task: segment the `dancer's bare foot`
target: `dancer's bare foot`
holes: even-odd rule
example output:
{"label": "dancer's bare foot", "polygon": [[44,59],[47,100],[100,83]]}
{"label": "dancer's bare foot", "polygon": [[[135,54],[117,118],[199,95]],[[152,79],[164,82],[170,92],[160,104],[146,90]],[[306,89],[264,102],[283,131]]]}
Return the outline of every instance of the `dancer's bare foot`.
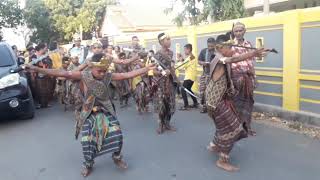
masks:
{"label": "dancer's bare foot", "polygon": [[174,126],[170,125],[167,125],[165,126],[166,130],[173,131],[177,131],[177,130]]}
{"label": "dancer's bare foot", "polygon": [[211,141],[207,147],[207,150],[214,153],[218,153],[219,152],[216,145],[212,142]]}
{"label": "dancer's bare foot", "polygon": [[216,162],[217,167],[218,167],[226,171],[231,172],[235,172],[240,170],[240,168],[232,165],[231,164],[220,159]]}
{"label": "dancer's bare foot", "polygon": [[119,169],[124,170],[128,168],[128,166],[126,162],[121,158],[117,158],[113,157],[113,160],[115,164]]}
{"label": "dancer's bare foot", "polygon": [[82,176],[85,177],[89,176],[91,173],[92,172],[92,168],[83,168],[82,172],[81,173]]}
{"label": "dancer's bare foot", "polygon": [[159,134],[163,134],[165,130],[165,129],[163,125],[159,125],[158,129],[157,130],[158,135]]}
{"label": "dancer's bare foot", "polygon": [[251,136],[256,136],[257,134],[255,131],[250,128],[248,131],[248,134]]}

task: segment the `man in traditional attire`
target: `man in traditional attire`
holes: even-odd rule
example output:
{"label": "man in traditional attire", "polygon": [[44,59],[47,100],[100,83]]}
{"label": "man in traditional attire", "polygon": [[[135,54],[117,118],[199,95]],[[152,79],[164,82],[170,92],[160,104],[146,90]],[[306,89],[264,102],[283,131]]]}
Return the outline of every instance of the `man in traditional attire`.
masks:
{"label": "man in traditional attire", "polygon": [[230,64],[246,60],[262,54],[266,50],[262,49],[256,50],[236,56],[234,56],[234,53],[231,48],[232,42],[228,42],[229,37],[225,35],[221,35],[217,37],[217,42],[216,49],[219,53],[210,64],[210,80],[206,90],[206,94],[208,114],[214,122],[216,129],[213,141],[208,145],[208,150],[218,153],[219,158],[215,165],[227,171],[236,171],[240,169],[230,164],[230,159],[229,155],[235,143],[241,139],[247,137],[247,131],[244,126],[244,124],[239,117],[234,107],[232,97],[235,93],[231,77]]}
{"label": "man in traditional attire", "polygon": [[[35,73],[35,84],[36,88],[35,90],[36,92],[35,97],[38,103],[37,108],[47,108],[49,105],[49,101],[52,99],[54,91],[53,86],[53,81],[51,77],[47,75],[40,73]],[[48,49],[47,50],[47,45],[43,43],[38,44],[35,49],[36,50],[35,54],[31,57],[31,61],[36,61],[40,58],[40,61],[36,63],[36,66],[43,68],[49,69],[52,68],[52,61],[49,57],[47,53]]]}
{"label": "man in traditional attire", "polygon": [[200,101],[201,106],[201,113],[205,113],[207,112],[205,96],[205,91],[209,81],[210,77],[210,62],[214,59],[215,55],[215,39],[213,38],[208,38],[207,43],[207,48],[206,48],[202,50],[201,51],[198,58],[198,64],[202,66],[203,68],[203,72],[200,78],[200,89],[199,87],[201,102]]}
{"label": "man in traditional attire", "polygon": [[[176,108],[175,95],[175,91],[176,87],[174,86],[174,82],[181,84],[175,74],[174,64],[173,57],[173,53],[170,49],[171,43],[170,36],[164,33],[160,33],[158,36],[158,40],[162,48],[156,52],[155,57],[160,65],[164,71],[160,72],[159,71],[155,73],[156,79],[162,78],[156,82],[158,86],[154,102],[155,107],[155,111],[159,114],[159,127],[157,131],[160,135],[166,130],[171,130],[175,131],[175,129],[170,123],[171,118],[174,113]],[[166,76],[161,78],[161,74],[162,75]]]}
{"label": "man in traditional attire", "polygon": [[[128,105],[128,100],[130,96],[130,89],[129,80],[124,80],[120,81],[117,81],[116,83],[116,87],[119,97],[121,107],[122,106],[125,104],[126,105]],[[115,64],[115,72],[118,73],[124,73],[128,72],[127,65],[119,64]],[[119,55],[119,59],[121,60],[125,60],[125,56],[126,57],[125,53],[120,53]]]}
{"label": "man in traditional attire", "polygon": [[82,129],[81,132],[82,136],[81,140],[84,158],[82,175],[86,177],[89,175],[93,168],[94,160],[96,157],[106,153],[113,153],[112,157],[115,164],[122,169],[126,169],[127,165],[122,158],[121,152],[123,141],[122,133],[120,127],[112,101],[108,90],[108,84],[113,80],[122,80],[132,78],[148,72],[150,70],[154,69],[154,64],[138,70],[126,73],[108,73],[108,69],[111,61],[104,57],[104,54],[97,54],[93,56],[88,68],[83,71],[67,71],[50,69],[45,69],[33,66],[27,65],[27,69],[57,77],[64,77],[66,78],[80,81],[80,92],[83,99],[80,113],[78,115]]}
{"label": "man in traditional attire", "polygon": [[[67,90],[66,85],[66,79],[62,77],[58,77],[60,78],[56,78],[55,94],[57,95],[58,99],[61,104],[65,104],[66,94]],[[68,66],[70,65],[70,62],[68,57],[63,57],[62,60],[63,64],[62,62],[62,67],[59,69],[64,70],[68,70]]]}
{"label": "man in traditional attire", "polygon": [[[253,92],[255,87],[255,77],[254,62],[254,58],[250,58],[245,61],[243,61],[236,63],[232,63],[231,66],[232,71],[231,75],[232,77],[233,83],[237,92],[235,98],[234,96],[235,107],[239,115],[241,120],[246,123],[246,128],[248,129],[249,135],[256,135],[256,132],[251,129],[251,121],[254,102],[253,96]],[[234,24],[233,29],[233,33],[235,37],[233,44],[246,47],[252,47],[251,43],[243,38],[246,31],[245,25],[239,22]],[[247,53],[252,50],[244,48],[238,47],[233,47],[234,52],[235,50],[235,55],[239,55]]]}
{"label": "man in traditional attire", "polygon": [[[148,110],[149,94],[148,85],[148,74],[140,76],[134,78],[132,82],[133,83],[132,86],[134,94],[134,98],[136,102],[137,111],[140,113],[149,111]],[[137,61],[133,63],[134,65],[134,69],[138,69],[142,68],[146,66],[146,64],[142,56],[140,61]],[[149,71],[148,73],[150,73]]]}
{"label": "man in traditional attire", "polygon": [[[66,95],[64,100],[65,110],[66,112],[69,106],[73,106],[75,103],[76,96],[76,92],[79,87],[77,82],[71,79],[67,79],[69,80],[66,80]],[[71,62],[67,69],[67,71],[73,71],[77,69],[80,65],[79,61],[79,57],[77,56],[73,56],[75,57],[71,57]]]}

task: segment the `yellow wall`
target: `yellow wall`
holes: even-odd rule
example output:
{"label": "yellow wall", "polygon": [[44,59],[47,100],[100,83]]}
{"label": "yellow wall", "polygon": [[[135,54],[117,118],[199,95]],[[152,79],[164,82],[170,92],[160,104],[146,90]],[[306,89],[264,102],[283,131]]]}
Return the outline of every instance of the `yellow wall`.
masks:
{"label": "yellow wall", "polygon": [[[262,92],[254,92],[257,94],[261,94],[269,96],[282,97],[283,102],[282,103],[284,109],[292,111],[300,111],[299,103],[305,99],[300,99],[300,80],[305,80],[320,81],[320,75],[309,75],[301,73],[300,69],[301,55],[301,29],[303,23],[314,22],[320,22],[320,7],[288,11],[263,17],[252,17],[222,22],[218,22],[213,24],[193,27],[193,26],[179,28],[167,32],[173,37],[180,36],[187,36],[188,42],[189,43],[193,44],[194,50],[193,54],[198,55],[197,42],[197,38],[205,34],[220,34],[229,30],[233,22],[241,21],[242,23],[246,24],[248,31],[272,30],[277,29],[283,29],[283,67],[282,72],[275,72],[273,68],[257,69],[257,75],[276,77],[283,77],[283,93],[281,94]],[[157,34],[156,34],[143,37],[145,42],[153,41],[156,40]],[[273,84],[279,82],[273,82],[265,81],[261,83]],[[193,89],[197,91],[198,87],[197,86]],[[116,42],[121,44],[122,40]],[[199,73],[200,75],[201,68],[199,68]]]}

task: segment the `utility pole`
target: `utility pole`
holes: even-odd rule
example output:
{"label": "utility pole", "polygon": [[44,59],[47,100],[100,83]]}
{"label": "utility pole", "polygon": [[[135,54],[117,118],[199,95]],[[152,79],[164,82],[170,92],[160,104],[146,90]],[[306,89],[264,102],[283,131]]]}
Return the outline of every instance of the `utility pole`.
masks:
{"label": "utility pole", "polygon": [[270,5],[269,0],[264,0],[264,2],[263,11],[265,15],[269,14],[270,9]]}

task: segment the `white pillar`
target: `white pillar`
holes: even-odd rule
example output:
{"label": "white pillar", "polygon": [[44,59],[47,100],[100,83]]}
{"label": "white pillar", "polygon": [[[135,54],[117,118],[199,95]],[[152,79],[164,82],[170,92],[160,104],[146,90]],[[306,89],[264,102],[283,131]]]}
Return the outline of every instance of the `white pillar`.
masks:
{"label": "white pillar", "polygon": [[265,15],[269,14],[270,9],[270,5],[269,0],[264,0],[264,4],[263,9]]}

